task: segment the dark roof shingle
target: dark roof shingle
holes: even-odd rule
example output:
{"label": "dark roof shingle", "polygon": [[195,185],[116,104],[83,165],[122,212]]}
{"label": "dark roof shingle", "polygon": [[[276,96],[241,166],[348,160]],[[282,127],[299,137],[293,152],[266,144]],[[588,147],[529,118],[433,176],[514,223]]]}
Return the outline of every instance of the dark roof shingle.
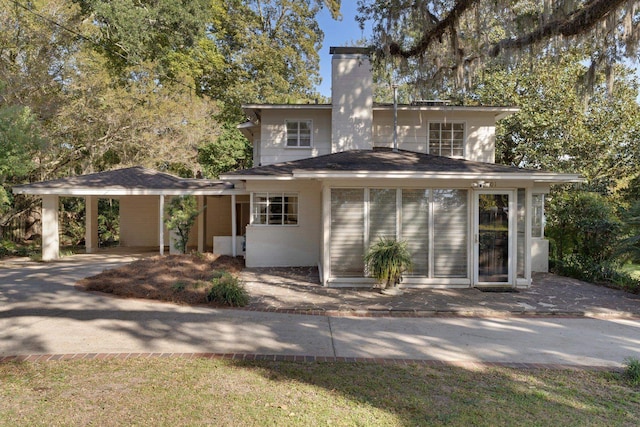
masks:
{"label": "dark roof shingle", "polygon": [[134,190],[194,190],[217,189],[233,189],[233,184],[222,181],[199,179],[189,179],[177,177],[172,175],[141,167],[130,167],[121,169],[63,178],[47,181],[38,182],[15,187],[15,190],[62,189],[75,189],[79,188],[100,190],[111,189]]}
{"label": "dark roof shingle", "polygon": [[517,174],[546,173],[546,172],[495,164],[456,159],[402,150],[395,151],[387,148],[376,148],[372,150],[355,150],[347,151],[287,162],[279,163],[226,173],[226,177],[241,176],[287,176],[292,175],[294,171],[316,172],[320,171],[333,172],[413,172],[436,173],[440,172]]}

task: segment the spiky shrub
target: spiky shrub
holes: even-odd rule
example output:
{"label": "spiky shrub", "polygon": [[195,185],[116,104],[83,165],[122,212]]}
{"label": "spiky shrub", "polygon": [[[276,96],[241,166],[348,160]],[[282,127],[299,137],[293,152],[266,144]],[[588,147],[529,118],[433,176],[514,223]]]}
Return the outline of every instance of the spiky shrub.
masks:
{"label": "spiky shrub", "polygon": [[383,289],[396,286],[400,281],[404,272],[412,268],[412,264],[411,255],[407,247],[407,242],[389,238],[381,237],[377,242],[371,245],[364,256],[364,260],[368,273],[373,277],[381,284]]}
{"label": "spiky shrub", "polygon": [[625,375],[627,379],[632,385],[636,386],[640,385],[640,360],[636,358],[630,357],[625,360]]}
{"label": "spiky shrub", "polygon": [[212,286],[207,295],[207,300],[210,302],[214,302],[234,307],[239,307],[246,306],[249,302],[249,295],[244,286],[244,284],[228,272],[226,272],[211,279]]}

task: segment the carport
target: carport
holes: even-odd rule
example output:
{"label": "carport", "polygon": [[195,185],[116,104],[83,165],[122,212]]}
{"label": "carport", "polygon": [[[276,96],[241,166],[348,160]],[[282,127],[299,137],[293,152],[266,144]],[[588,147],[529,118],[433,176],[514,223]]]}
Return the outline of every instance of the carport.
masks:
{"label": "carport", "polygon": [[[236,196],[249,194],[234,182],[203,179],[187,179],[140,167],[131,167],[121,169],[28,184],[12,188],[15,194],[34,195],[42,198],[42,260],[52,260],[60,257],[59,227],[59,197],[84,197],[86,206],[85,217],[85,246],[88,253],[95,252],[98,248],[98,198],[115,198],[120,200],[121,246],[157,246],[160,254],[164,254],[165,246],[170,244],[171,238],[163,223],[166,199],[175,196],[192,195],[197,197],[199,210],[207,209],[208,196],[230,196],[230,209],[225,220],[231,222],[231,254],[235,256],[237,252],[236,233],[237,227]],[[206,247],[207,215],[199,215],[194,231],[198,252],[204,252]],[[216,209],[216,214],[220,216],[220,209]]]}

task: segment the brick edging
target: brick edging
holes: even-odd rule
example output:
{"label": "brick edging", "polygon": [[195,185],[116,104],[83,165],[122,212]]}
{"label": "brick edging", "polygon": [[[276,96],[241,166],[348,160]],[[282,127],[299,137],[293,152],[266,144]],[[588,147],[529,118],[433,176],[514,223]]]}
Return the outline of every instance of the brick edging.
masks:
{"label": "brick edging", "polygon": [[40,354],[5,356],[0,357],[0,364],[24,362],[43,362],[93,360],[107,360],[116,359],[120,360],[154,358],[214,359],[241,361],[258,361],[316,363],[360,363],[399,366],[416,365],[431,367],[456,367],[468,369],[498,367],[528,370],[578,370],[601,371],[621,371],[622,367],[590,365],[554,364],[537,363],[503,362],[450,361],[415,359],[388,358],[345,357],[323,356],[270,354],[240,353],[177,353],[158,352],[154,353],[80,353],[58,354]]}

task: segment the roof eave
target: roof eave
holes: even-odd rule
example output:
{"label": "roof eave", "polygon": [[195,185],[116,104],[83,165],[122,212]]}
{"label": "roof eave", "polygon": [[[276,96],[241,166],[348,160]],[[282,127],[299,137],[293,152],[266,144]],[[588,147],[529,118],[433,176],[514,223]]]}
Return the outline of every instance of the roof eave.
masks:
{"label": "roof eave", "polygon": [[102,188],[98,189],[94,188],[42,187],[35,188],[21,187],[14,187],[12,190],[14,194],[29,195],[51,195],[72,197],[77,196],[99,196],[103,197],[114,196],[156,195],[174,196],[183,195],[217,195],[246,194],[246,190],[229,188],[221,189],[152,189],[136,188],[132,189],[122,188]]}
{"label": "roof eave", "polygon": [[581,183],[586,181],[577,174],[543,173],[528,173],[524,172],[512,173],[461,172],[423,172],[407,171],[385,172],[363,170],[359,171],[331,171],[321,170],[317,171],[299,170],[293,170],[291,174],[275,175],[243,175],[221,176],[222,179],[238,179],[250,181],[266,181],[270,180],[283,181],[299,179],[424,179],[443,180],[447,179],[472,180],[480,179],[501,181],[508,180],[521,180],[532,181],[536,183]]}

